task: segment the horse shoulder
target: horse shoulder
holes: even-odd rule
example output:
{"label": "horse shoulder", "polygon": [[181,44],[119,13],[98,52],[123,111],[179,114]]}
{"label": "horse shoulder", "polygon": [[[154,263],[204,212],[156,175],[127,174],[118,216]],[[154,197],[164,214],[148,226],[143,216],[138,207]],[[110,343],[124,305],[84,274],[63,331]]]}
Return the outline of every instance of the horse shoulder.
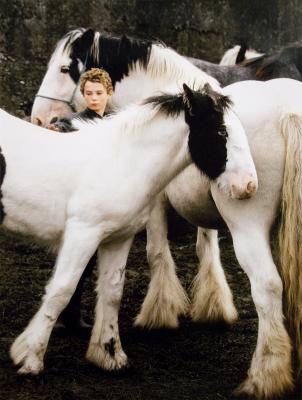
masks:
{"label": "horse shoulder", "polygon": [[200,173],[200,171],[192,164],[173,179],[166,188],[165,191],[170,203],[177,212],[188,221],[194,225],[212,228],[217,228],[222,226],[223,222],[217,209],[209,194],[210,190],[210,182],[206,176]]}

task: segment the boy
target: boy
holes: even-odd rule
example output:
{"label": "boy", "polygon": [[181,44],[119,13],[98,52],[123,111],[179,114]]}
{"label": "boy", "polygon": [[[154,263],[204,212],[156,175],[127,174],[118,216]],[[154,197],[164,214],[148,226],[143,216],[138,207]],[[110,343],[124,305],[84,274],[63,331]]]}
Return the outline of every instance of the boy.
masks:
{"label": "boy", "polygon": [[109,98],[113,92],[113,88],[111,79],[109,75],[105,70],[97,68],[93,68],[83,73],[80,79],[80,90],[86,102],[87,107],[84,111],[74,114],[71,119],[65,118],[53,122],[48,128],[55,131],[66,132],[73,131],[77,129],[72,124],[73,119],[85,119],[83,120],[98,118],[102,118]]}

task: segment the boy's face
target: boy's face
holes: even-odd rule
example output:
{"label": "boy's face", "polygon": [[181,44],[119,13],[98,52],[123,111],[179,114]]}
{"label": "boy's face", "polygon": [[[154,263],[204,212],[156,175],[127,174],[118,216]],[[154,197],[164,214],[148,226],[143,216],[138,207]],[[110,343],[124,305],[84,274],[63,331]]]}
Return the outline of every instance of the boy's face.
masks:
{"label": "boy's face", "polygon": [[104,113],[109,96],[103,84],[96,82],[87,81],[84,87],[84,91],[83,95],[87,104],[87,107],[101,115]]}

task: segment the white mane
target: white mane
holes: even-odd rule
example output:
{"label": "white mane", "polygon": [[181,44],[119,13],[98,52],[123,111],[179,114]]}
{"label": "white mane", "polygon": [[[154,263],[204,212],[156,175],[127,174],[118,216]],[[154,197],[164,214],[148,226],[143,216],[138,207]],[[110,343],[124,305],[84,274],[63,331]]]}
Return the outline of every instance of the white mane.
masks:
{"label": "white mane", "polygon": [[[98,134],[102,131],[106,132],[108,124],[110,130],[113,129],[124,133],[123,135],[135,137],[143,132],[144,125],[151,122],[160,112],[158,106],[154,106],[151,104],[143,104],[139,105],[135,104],[130,104],[117,112],[116,114],[109,115],[102,119],[88,120],[73,119],[73,125],[80,130],[85,127],[85,131],[97,131]],[[166,118],[175,119],[173,116],[166,116]]]}
{"label": "white mane", "polygon": [[147,72],[155,79],[160,79],[164,77],[166,83],[176,84],[174,83],[177,82],[181,85],[185,82],[189,87],[194,88],[196,84],[198,88],[206,83],[210,83],[214,90],[220,91],[220,86],[217,80],[195,66],[182,56],[172,49],[154,43],[151,50],[150,57],[147,67]]}

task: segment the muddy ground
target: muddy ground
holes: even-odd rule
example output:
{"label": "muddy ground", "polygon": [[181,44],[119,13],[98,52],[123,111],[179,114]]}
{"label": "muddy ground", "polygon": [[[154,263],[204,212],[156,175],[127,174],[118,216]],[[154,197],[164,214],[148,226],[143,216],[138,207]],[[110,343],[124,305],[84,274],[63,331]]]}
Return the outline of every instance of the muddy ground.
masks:
{"label": "muddy ground", "polygon": [[[131,364],[128,370],[118,374],[107,373],[89,364],[84,357],[88,342],[88,334],[71,334],[62,329],[56,329],[52,334],[45,360],[45,372],[39,377],[19,377],[9,358],[9,347],[16,336],[20,333],[39,306],[44,286],[51,274],[54,259],[48,250],[30,242],[26,238],[0,231],[0,361],[0,400],[92,400],[96,399],[125,400],[186,399],[214,400],[233,399],[232,390],[244,379],[256,343],[257,327],[257,317],[251,298],[248,280],[237,264],[233,252],[230,238],[226,232],[221,237],[222,259],[240,316],[239,321],[231,327],[194,324],[189,318],[182,318],[179,329],[171,330],[143,331],[133,327],[133,320],[139,308],[147,288],[149,276],[145,252],[145,236],[142,232],[136,239],[129,257],[125,288],[120,315],[120,330],[123,347],[129,358]],[[192,278],[197,268],[197,259],[194,253],[195,229],[185,229],[184,233],[176,235],[171,241],[172,249],[182,283],[189,290]],[[95,297],[92,278],[85,287],[83,310],[85,317],[92,319]],[[284,397],[284,399],[300,399],[302,394],[297,392],[293,395]]]}
{"label": "muddy ground", "polygon": [[[145,237],[142,233],[137,237],[129,257],[125,288],[120,315],[120,330],[122,343],[131,363],[130,369],[118,374],[106,373],[84,361],[89,335],[72,335],[64,330],[55,330],[52,334],[45,360],[45,373],[38,377],[19,377],[9,358],[9,348],[13,340],[24,328],[38,307],[45,285],[51,274],[54,258],[48,250],[30,242],[26,239],[0,230],[0,400],[157,400],[161,399],[192,400],[228,400],[233,398],[232,391],[245,377],[257,339],[257,316],[251,299],[249,281],[236,262],[228,232],[221,235],[222,259],[240,316],[239,321],[231,327],[200,325],[191,322],[189,318],[183,318],[177,330],[142,331],[133,327],[133,322],[147,289],[149,274],[145,252]],[[0,106],[20,117],[29,113],[33,97],[44,71],[39,62],[34,65],[26,60],[16,60],[0,52]],[[197,269],[197,259],[194,252],[195,229],[186,227],[171,240],[173,253],[183,285],[189,290],[192,279]],[[83,310],[85,317],[92,319],[95,299],[92,280],[85,287]],[[302,392],[286,396],[282,400],[302,399]]]}

